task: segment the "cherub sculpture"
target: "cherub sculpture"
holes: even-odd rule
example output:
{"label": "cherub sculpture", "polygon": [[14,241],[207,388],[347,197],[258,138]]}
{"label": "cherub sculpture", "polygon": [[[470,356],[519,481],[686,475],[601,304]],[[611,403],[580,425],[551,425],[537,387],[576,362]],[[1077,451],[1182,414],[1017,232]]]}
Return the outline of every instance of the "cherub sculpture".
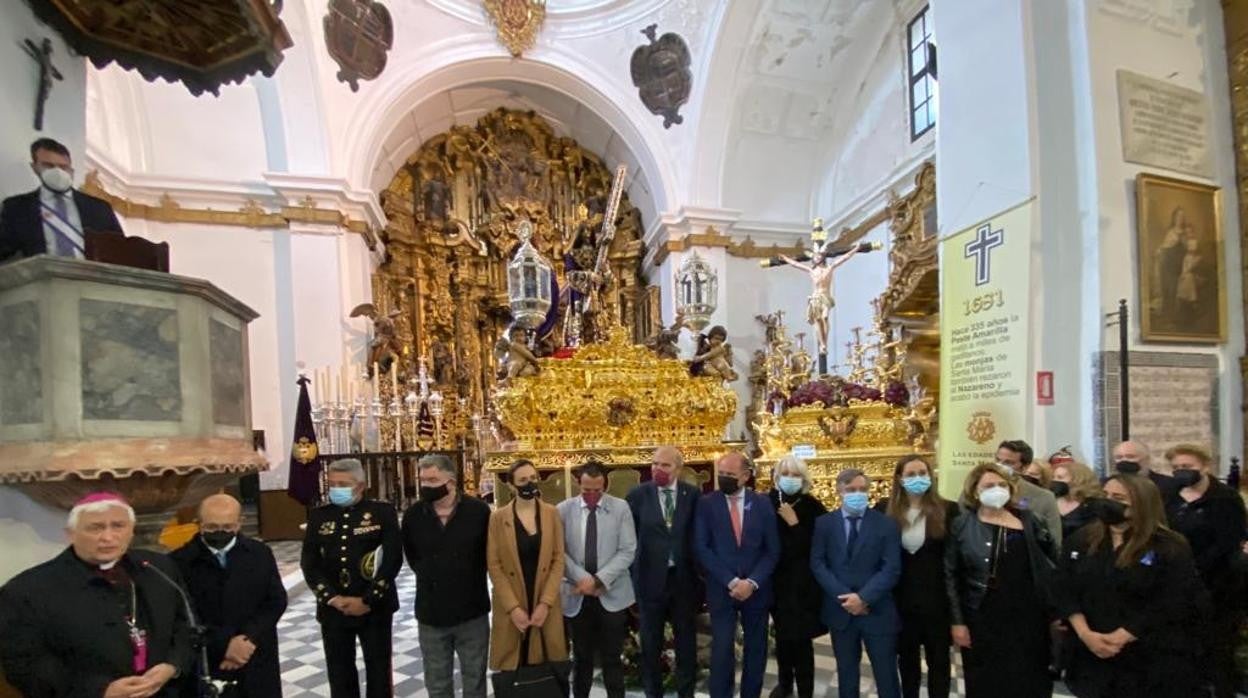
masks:
{"label": "cherub sculpture", "polygon": [[507,338],[500,338],[495,346],[495,351],[500,367],[500,379],[504,385],[509,384],[510,380],[517,377],[537,375],[540,371],[540,365],[536,357],[525,342],[525,330],[520,327],[513,327],[509,329]]}
{"label": "cherub sculpture", "polygon": [[647,341],[647,346],[656,353],[659,358],[668,359],[679,359],[678,342],[683,324],[683,316],[678,313],[672,324],[667,327],[661,327],[658,332]]}
{"label": "cherub sculpture", "polygon": [[714,326],[704,335],[700,336],[697,351],[690,368],[693,375],[708,375],[717,376],[728,382],[737,381],[738,375],[732,367],[731,345],[726,342],[727,334],[724,326]]}
{"label": "cherub sculpture", "polygon": [[402,357],[402,347],[397,337],[394,320],[401,315],[401,311],[396,309],[383,316],[372,303],[364,303],[356,306],[349,314],[349,318],[366,317],[373,323],[373,336],[370,342],[367,366],[367,376],[372,377],[375,364],[383,374],[389,373],[393,362]]}

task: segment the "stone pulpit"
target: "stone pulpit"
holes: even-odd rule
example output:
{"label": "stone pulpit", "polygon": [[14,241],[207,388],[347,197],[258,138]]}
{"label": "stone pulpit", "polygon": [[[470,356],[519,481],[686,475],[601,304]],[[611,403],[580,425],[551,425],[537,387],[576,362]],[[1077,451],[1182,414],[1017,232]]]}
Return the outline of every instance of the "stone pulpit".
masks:
{"label": "stone pulpit", "polygon": [[41,256],[0,266],[0,484],[17,487],[46,504],[67,509],[86,491],[102,488],[117,490],[128,498],[140,516],[140,533],[147,543],[171,510],[192,503],[242,474],[267,468],[265,459],[253,447],[250,413],[247,326],[258,315],[250,308],[204,280],[87,261]]}

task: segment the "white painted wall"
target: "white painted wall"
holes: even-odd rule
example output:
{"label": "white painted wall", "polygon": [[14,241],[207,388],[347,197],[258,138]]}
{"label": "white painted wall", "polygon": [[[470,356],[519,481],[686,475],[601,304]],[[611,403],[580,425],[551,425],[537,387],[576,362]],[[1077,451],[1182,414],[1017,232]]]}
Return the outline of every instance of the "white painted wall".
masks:
{"label": "white painted wall", "polygon": [[[6,98],[0,103],[0,198],[31,190],[38,184],[29,168],[29,144],[41,135],[54,138],[68,146],[77,164],[85,162],[85,129],[86,77],[84,60],[70,55],[64,42],[48,27],[37,21],[26,3],[12,2],[0,6],[0,65],[7,66],[0,74],[0,88]],[[15,488],[0,486],[0,574],[0,585],[21,570],[51,558],[64,548],[64,513],[37,503]],[[25,38],[40,43],[45,36],[53,39],[53,64],[64,78],[55,82],[45,109],[44,131],[36,132],[32,126],[38,85],[38,73],[35,62],[21,47]]]}
{"label": "white painted wall", "polygon": [[[1230,99],[1221,8],[1217,0],[1192,0],[1190,12],[1182,11],[1175,2],[1169,12],[1160,4],[1157,16],[1134,21],[1109,10],[1111,3],[1087,0],[1084,15],[1089,38],[1089,76],[1097,173],[1100,266],[1099,303],[1106,311],[1117,307],[1118,298],[1127,298],[1135,317],[1130,335],[1132,350],[1183,351],[1217,355],[1221,376],[1218,398],[1221,412],[1221,441],[1217,446],[1223,467],[1242,452],[1243,433],[1240,409],[1243,399],[1237,359],[1244,354],[1239,205],[1235,184],[1235,166]],[[1124,162],[1122,158],[1115,73],[1120,68],[1205,93],[1210,105],[1214,178],[1203,182],[1221,187],[1223,194],[1221,223],[1224,237],[1225,291],[1228,301],[1228,343],[1215,347],[1190,347],[1141,343],[1139,317],[1141,305],[1137,287],[1138,252],[1134,237],[1137,223],[1133,178],[1142,171],[1197,181],[1202,179]],[[1116,328],[1104,331],[1104,347],[1117,348]]]}
{"label": "white painted wall", "polygon": [[[1243,435],[1238,412],[1242,397],[1236,362],[1243,351],[1236,202],[1230,113],[1220,9],[1216,0],[1197,0],[1189,14],[1163,3],[1137,19],[1126,19],[1103,0],[1055,3],[1038,0],[933,0],[940,54],[941,96],[937,138],[937,191],[941,234],[951,234],[1034,196],[1037,200],[1032,263],[1032,368],[1055,371],[1057,405],[1037,408],[1028,390],[1029,439],[1041,453],[1068,443],[1086,460],[1095,456],[1093,397],[1095,352],[1117,348],[1116,329],[1103,327],[1103,317],[1125,296],[1137,312],[1134,176],[1148,169],[1122,161],[1115,73],[1124,68],[1204,92],[1209,98],[1213,116],[1214,183],[1224,188],[1223,226],[1227,233],[1228,344],[1213,348],[1141,344],[1138,318],[1131,323],[1132,349],[1201,352],[1218,356],[1220,364],[1221,441],[1217,446],[1224,459],[1241,451]],[[1174,12],[1172,24],[1158,20],[1168,9]],[[987,33],[997,38],[991,44],[976,40]]]}
{"label": "white painted wall", "polygon": [[[29,168],[29,144],[39,136],[51,137],[65,144],[79,164],[84,161],[85,129],[85,60],[70,54],[66,45],[52,29],[38,21],[26,3],[10,2],[0,7],[0,64],[6,67],[0,74],[0,82],[5,98],[0,106],[0,198],[33,189],[38,184]],[[52,62],[64,79],[55,81],[45,108],[44,130],[37,133],[32,126],[39,82],[37,65],[22,47],[27,38],[40,45],[44,37],[53,39]]]}

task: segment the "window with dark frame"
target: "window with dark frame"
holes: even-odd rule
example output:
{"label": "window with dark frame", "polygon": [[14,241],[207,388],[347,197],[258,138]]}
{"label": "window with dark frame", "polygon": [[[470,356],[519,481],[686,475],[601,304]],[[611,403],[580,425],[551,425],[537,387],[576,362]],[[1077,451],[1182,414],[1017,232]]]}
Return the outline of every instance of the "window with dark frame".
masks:
{"label": "window with dark frame", "polygon": [[936,82],[930,60],[932,52],[930,21],[930,6],[925,6],[908,25],[907,32],[910,120],[911,140],[916,140],[934,127],[936,118],[936,103],[935,98]]}

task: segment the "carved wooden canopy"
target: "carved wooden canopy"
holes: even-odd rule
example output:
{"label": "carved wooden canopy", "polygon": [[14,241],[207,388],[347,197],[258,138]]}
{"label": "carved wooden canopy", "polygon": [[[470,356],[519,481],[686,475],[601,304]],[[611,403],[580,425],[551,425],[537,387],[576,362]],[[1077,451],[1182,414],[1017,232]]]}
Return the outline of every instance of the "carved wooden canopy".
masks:
{"label": "carved wooden canopy", "polygon": [[126,69],[136,70],[149,81],[158,77],[183,83],[195,96],[207,91],[216,94],[222,84],[239,82],[257,71],[271,76],[282,60],[282,52],[293,43],[280,17],[281,0],[122,0],[27,0],[38,17],[57,30],[74,49],[100,68],[114,62]]}

